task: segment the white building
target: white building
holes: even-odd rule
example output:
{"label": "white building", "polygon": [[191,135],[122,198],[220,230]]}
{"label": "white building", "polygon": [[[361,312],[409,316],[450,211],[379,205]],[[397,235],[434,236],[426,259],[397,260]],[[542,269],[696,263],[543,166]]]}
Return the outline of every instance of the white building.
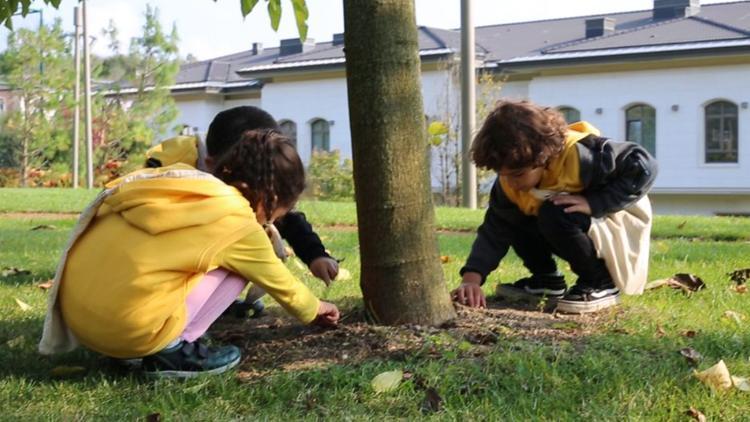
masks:
{"label": "white building", "polygon": [[[750,0],[700,6],[699,0],[656,0],[652,10],[478,27],[476,31],[478,71],[489,72],[503,85],[499,96],[528,99],[561,109],[569,120],[587,120],[599,128],[606,137],[639,142],[653,152],[661,168],[651,196],[657,212],[673,214],[750,214]],[[264,50],[258,43],[245,52],[182,66],[173,94],[181,113],[176,123],[185,123],[203,133],[216,112],[238,105],[255,105],[269,111],[296,140],[304,161],[309,160],[313,147],[341,151],[345,157],[351,154],[342,34],[336,34],[331,42],[283,40],[279,47]],[[419,35],[425,115],[439,119],[458,108],[458,84],[454,82],[460,43],[460,31],[419,27]]]}

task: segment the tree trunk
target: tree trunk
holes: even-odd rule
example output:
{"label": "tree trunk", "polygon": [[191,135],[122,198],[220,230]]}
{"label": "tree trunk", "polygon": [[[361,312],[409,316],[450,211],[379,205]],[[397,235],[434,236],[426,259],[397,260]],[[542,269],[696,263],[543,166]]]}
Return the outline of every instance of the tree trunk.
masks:
{"label": "tree trunk", "polygon": [[377,322],[390,325],[407,323],[435,325],[456,317],[445,285],[434,228],[434,212],[430,187],[424,112],[420,85],[420,65],[413,0],[344,0],[346,66],[361,260],[361,286],[366,308]]}

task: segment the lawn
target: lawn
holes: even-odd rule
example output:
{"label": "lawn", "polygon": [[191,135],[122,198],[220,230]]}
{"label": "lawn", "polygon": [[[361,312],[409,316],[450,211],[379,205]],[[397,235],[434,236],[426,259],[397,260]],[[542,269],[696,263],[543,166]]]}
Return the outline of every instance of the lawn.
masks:
{"label": "lawn", "polygon": [[[457,324],[439,329],[424,327],[370,327],[360,321],[359,263],[353,203],[302,202],[301,207],[318,229],[326,245],[352,274],[352,280],[338,282],[326,289],[291,260],[290,266],[317,294],[340,305],[345,314],[341,329],[330,331],[300,327],[283,317],[277,305],[270,306],[270,316],[252,321],[222,320],[211,333],[216,341],[230,341],[242,347],[246,356],[238,370],[221,376],[184,381],[148,380],[94,354],[81,350],[54,358],[40,357],[35,351],[45,311],[46,292],[36,285],[52,277],[62,248],[75,221],[75,216],[55,216],[47,212],[76,212],[93,196],[84,190],[73,192],[0,189],[0,212],[14,212],[0,217],[0,268],[17,267],[28,272],[0,277],[0,407],[3,419],[135,419],[158,413],[163,419],[208,420],[246,419],[410,419],[414,418],[512,420],[687,420],[685,413],[692,405],[712,420],[746,420],[750,411],[750,393],[712,391],[692,376],[692,369],[678,351],[690,346],[704,356],[697,369],[705,369],[723,358],[733,375],[750,376],[750,296],[734,291],[726,273],[734,269],[750,267],[750,218],[658,217],[655,222],[650,278],[662,278],[682,271],[702,276],[709,288],[688,296],[665,287],[637,297],[627,297],[619,309],[593,316],[567,317],[494,300],[486,313],[462,310]],[[472,231],[481,220],[483,213],[448,208],[437,210],[440,244],[448,287],[458,285],[457,273],[473,241]],[[394,391],[376,394],[369,385],[374,375],[397,368],[413,375]],[[526,274],[519,260],[511,255],[484,287],[489,295],[498,281],[511,281]],[[737,320],[723,316],[728,309],[743,315]],[[436,395],[443,400],[435,412]],[[16,299],[31,307],[24,311]]]}

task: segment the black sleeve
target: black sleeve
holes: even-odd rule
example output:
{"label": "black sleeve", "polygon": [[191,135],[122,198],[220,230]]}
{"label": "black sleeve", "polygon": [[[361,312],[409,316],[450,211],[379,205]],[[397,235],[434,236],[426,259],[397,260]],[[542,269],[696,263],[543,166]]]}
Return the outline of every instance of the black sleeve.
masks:
{"label": "black sleeve", "polygon": [[325,248],[320,238],[313,230],[310,224],[302,212],[291,211],[282,218],[274,223],[280,234],[289,244],[299,258],[309,266],[312,261],[320,257],[330,257]]}
{"label": "black sleeve", "polygon": [[589,203],[593,217],[601,217],[607,214],[621,210],[638,200],[646,194],[654,183],[658,170],[656,161],[646,150],[637,144],[629,142],[617,142],[599,138],[590,150],[591,154],[590,161],[591,168],[590,178],[585,189],[584,194]]}
{"label": "black sleeve", "polygon": [[482,276],[483,285],[489,273],[496,269],[502,259],[506,255],[511,244],[510,237],[513,224],[523,224],[523,220],[527,218],[516,205],[511,202],[504,193],[497,179],[492,188],[490,195],[489,207],[486,212],[484,220],[478,229],[476,238],[466,262],[459,272],[462,276],[466,272],[476,272]]}

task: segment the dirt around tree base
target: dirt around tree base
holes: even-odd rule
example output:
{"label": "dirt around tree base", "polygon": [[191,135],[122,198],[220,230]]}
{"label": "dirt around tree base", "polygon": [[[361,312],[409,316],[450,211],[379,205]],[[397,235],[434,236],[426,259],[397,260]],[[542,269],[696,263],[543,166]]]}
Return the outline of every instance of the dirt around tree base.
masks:
{"label": "dirt around tree base", "polygon": [[271,313],[258,319],[241,320],[232,318],[222,318],[209,335],[218,342],[235,344],[243,350],[243,358],[238,373],[239,379],[252,380],[270,373],[321,368],[336,364],[352,364],[375,359],[404,360],[412,356],[439,357],[448,350],[457,350],[478,357],[489,353],[496,344],[511,339],[525,339],[543,342],[563,340],[578,342],[605,326],[620,313],[619,309],[584,315],[567,315],[540,311],[532,305],[496,301],[488,303],[489,309],[478,310],[456,305],[458,317],[440,327],[408,326],[393,327],[373,325],[365,323],[361,309],[343,315],[338,328],[331,329],[303,326],[290,318]]}

